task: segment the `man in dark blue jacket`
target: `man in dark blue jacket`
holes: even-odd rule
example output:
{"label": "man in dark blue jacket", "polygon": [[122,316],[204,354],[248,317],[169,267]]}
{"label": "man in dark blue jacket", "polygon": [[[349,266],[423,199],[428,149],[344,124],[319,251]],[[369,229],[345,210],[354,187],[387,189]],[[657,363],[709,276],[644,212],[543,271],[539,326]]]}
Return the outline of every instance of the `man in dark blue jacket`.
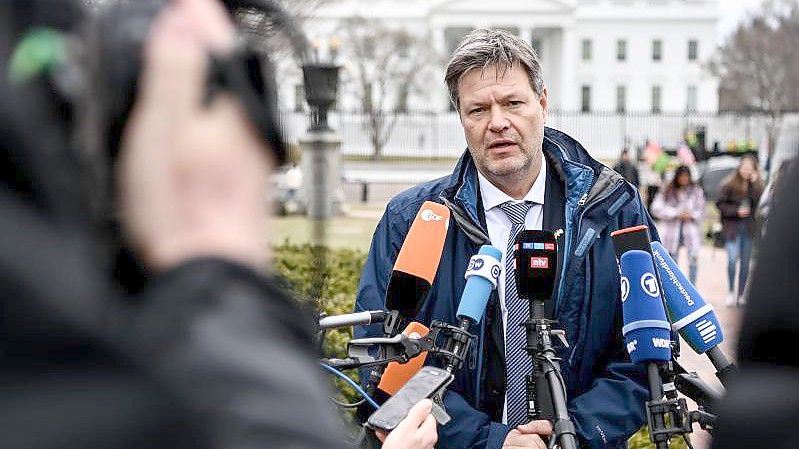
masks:
{"label": "man in dark blue jacket", "polygon": [[[465,284],[464,274],[470,257],[485,243],[506,251],[520,228],[564,230],[558,242],[558,283],[546,310],[566,332],[569,348],[561,348],[562,370],[567,387],[568,407],[583,448],[626,448],[626,441],[643,423],[647,394],[645,372],[630,362],[622,345],[619,275],[610,232],[637,224],[648,224],[653,238],[658,238],[636,189],[618,174],[591,158],[580,144],[566,134],[544,126],[547,114],[547,94],[536,54],[529,45],[507,32],[475,29],[456,49],[447,67],[446,83],[464,129],[468,148],[451,175],[413,188],[392,199],[377,227],[359,287],[355,310],[383,309],[386,289],[395,259],[421,203],[429,199],[447,205],[453,216],[436,279],[415,320],[428,324],[435,319],[457,324],[456,312]],[[491,295],[484,319],[471,330],[477,337],[463,369],[459,371],[443,401],[453,420],[440,429],[440,447],[453,448],[547,447],[544,441],[552,429],[545,420],[527,423],[521,367],[529,358],[520,356],[524,343],[517,326],[526,310],[512,286],[512,263],[500,277],[498,289]],[[356,337],[375,335],[381,330],[374,326],[356,331]]]}

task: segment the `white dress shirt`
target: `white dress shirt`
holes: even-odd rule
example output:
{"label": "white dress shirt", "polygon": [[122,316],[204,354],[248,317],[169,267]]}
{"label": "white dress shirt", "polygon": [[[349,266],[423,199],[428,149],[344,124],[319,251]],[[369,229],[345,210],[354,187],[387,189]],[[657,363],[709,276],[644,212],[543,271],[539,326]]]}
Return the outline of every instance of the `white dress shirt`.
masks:
{"label": "white dress shirt", "polygon": [[[487,228],[491,244],[504,253],[501,263],[504,268],[509,236],[512,224],[509,219],[499,206],[508,201],[516,202],[529,201],[533,203],[525,218],[525,229],[541,230],[543,226],[543,207],[545,195],[547,163],[546,158],[542,157],[542,163],[540,171],[534,183],[522,200],[515,200],[495,186],[478,171],[478,177],[480,192],[485,212]],[[505,301],[505,276],[504,269],[498,283],[498,291],[504,334],[503,338],[507,344],[507,317],[508,313]],[[507,392],[503,414],[503,422],[507,422]]]}

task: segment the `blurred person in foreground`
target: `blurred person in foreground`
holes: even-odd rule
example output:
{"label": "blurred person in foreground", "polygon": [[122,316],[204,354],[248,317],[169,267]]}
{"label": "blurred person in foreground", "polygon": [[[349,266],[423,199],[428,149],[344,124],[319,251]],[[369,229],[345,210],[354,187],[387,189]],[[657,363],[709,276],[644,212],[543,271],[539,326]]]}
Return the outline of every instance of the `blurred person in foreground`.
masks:
{"label": "blurred person in foreground", "polygon": [[[465,37],[454,52],[447,68],[445,80],[468,144],[452,174],[412,188],[391,199],[376,229],[359,287],[355,310],[384,309],[385,295],[394,263],[420,206],[427,200],[445,204],[453,213],[435,281],[415,320],[428,325],[433,319],[456,323],[456,313],[466,282],[464,277],[470,258],[486,243],[505,252],[498,288],[491,293],[483,319],[469,330],[476,337],[465,362],[443,399],[452,420],[441,428],[441,448],[545,448],[553,426],[545,419],[528,421],[525,376],[531,369],[522,322],[529,319],[529,303],[518,296],[515,287],[512,245],[521,229],[564,230],[558,242],[558,280],[544,312],[563,328],[570,347],[557,347],[568,398],[568,412],[575,425],[578,440],[584,448],[619,448],[644,424],[644,403],[648,397],[645,370],[630,362],[622,341],[621,323],[620,278],[610,231],[636,225],[647,224],[653,239],[659,239],[636,189],[617,173],[593,159],[581,144],[565,133],[545,126],[548,112],[548,96],[537,55],[528,43],[503,30],[476,29]],[[381,334],[377,325],[355,331],[358,337]]]}
{"label": "blurred person in foreground", "polygon": [[768,227],[760,243],[758,260],[751,274],[738,342],[738,354],[737,361],[740,371],[729,387],[727,393],[718,410],[719,419],[713,442],[714,449],[745,449],[752,448],[791,449],[796,447],[796,417],[799,413],[799,353],[794,349],[799,342],[799,239],[795,224],[799,223],[799,203],[795,199],[795,192],[799,191],[799,166],[794,164],[781,175],[781,180],[774,193],[778,206],[771,210]]}
{"label": "blurred person in foreground", "polygon": [[689,277],[692,284],[696,284],[698,265],[698,254],[702,244],[702,235],[701,228],[705,212],[705,197],[702,188],[693,180],[690,168],[684,164],[677,168],[671,181],[660,191],[656,195],[651,208],[652,215],[659,220],[658,229],[662,239],[661,243],[675,260],[679,260],[679,251],[681,247],[685,247],[688,255],[689,263]]}
{"label": "blurred person in foreground", "polygon": [[[751,155],[746,155],[741,158],[738,168],[721,183],[716,202],[721,217],[722,229],[728,260],[727,272],[728,276],[728,294],[725,301],[726,307],[732,307],[741,303],[744,299],[743,295],[746,286],[755,230],[754,212],[757,208],[764,188],[758,169],[757,160]],[[736,266],[739,259],[738,276],[738,287],[736,293]]]}
{"label": "blurred person in foreground", "polygon": [[[111,284],[105,257],[99,257],[97,228],[65,220],[48,171],[65,169],[40,156],[62,152],[67,139],[39,139],[50,130],[37,110],[49,106],[43,97],[21,97],[0,82],[0,145],[5,162],[0,193],[0,327],[4,337],[0,346],[0,439],[3,447],[48,448],[166,448],[345,447],[340,427],[316,362],[312,319],[262,271],[269,265],[266,241],[269,220],[263,194],[274,161],[269,148],[252,126],[237,99],[219,92],[210,101],[204,96],[210,53],[223,54],[233,49],[234,29],[222,6],[213,0],[180,0],[169,3],[149,30],[136,102],[124,133],[118,172],[118,209],[125,236],[145,266],[148,280],[137,302],[125,301],[120,285]],[[433,448],[436,425],[425,402],[416,405],[399,433],[387,436],[386,449]],[[0,32],[1,44],[12,37]]]}

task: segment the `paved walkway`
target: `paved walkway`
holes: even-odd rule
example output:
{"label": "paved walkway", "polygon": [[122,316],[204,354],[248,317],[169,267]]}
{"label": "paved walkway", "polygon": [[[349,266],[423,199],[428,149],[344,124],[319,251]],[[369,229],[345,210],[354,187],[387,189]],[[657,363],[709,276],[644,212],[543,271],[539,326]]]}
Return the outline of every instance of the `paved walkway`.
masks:
{"label": "paved walkway", "polygon": [[[730,359],[734,359],[736,355],[736,346],[741,317],[741,308],[727,308],[724,303],[727,293],[727,275],[726,271],[727,259],[726,254],[723,249],[715,249],[707,245],[701,249],[699,257],[699,269],[696,287],[707,302],[713,305],[724,334],[724,341],[721,346],[723,351]],[[722,389],[715,375],[715,369],[704,355],[695,354],[686,343],[682,341],[679,361],[688,371],[696,371],[701,378],[713,386]],[[710,436],[696,425],[692,441],[696,449],[710,448]],[[687,273],[687,256],[683,253],[681,268]],[[695,405],[691,404],[688,408],[695,409]]]}

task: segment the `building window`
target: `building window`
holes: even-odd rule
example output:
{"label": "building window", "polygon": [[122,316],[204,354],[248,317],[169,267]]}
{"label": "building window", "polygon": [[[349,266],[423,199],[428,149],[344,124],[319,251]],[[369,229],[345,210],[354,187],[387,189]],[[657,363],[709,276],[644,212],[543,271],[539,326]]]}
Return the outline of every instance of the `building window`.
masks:
{"label": "building window", "polygon": [[375,41],[371,39],[364,39],[363,42],[363,54],[365,58],[370,59],[374,59],[376,54],[376,48]]}
{"label": "building window", "polygon": [[697,110],[697,87],[693,85],[687,86],[686,107],[687,111],[693,112]]}
{"label": "building window", "polygon": [[294,112],[304,112],[305,99],[304,84],[296,84],[294,91]]}
{"label": "building window", "polygon": [[617,61],[626,61],[627,51],[627,41],[622,39],[618,39],[616,47],[617,51],[617,56],[616,54]]}
{"label": "building window", "polygon": [[581,112],[586,113],[591,112],[591,87],[587,85],[583,85],[581,89]]}
{"label": "building window", "polygon": [[626,86],[617,86],[616,91],[616,113],[626,113]]}
{"label": "building window", "polygon": [[662,59],[662,41],[659,39],[657,39],[652,41],[652,60],[655,61],[661,61]]}
{"label": "building window", "polygon": [[589,39],[583,39],[582,42],[582,49],[581,53],[583,62],[584,61],[591,61],[592,57],[592,41]]}
{"label": "building window", "polygon": [[474,29],[467,27],[450,27],[445,29],[444,33],[448,54],[452,54],[455,50],[459,44],[462,39]]}
{"label": "building window", "polygon": [[411,44],[409,35],[399,35],[396,44],[397,51],[397,55],[401,58],[408,58],[410,54],[410,48]]}
{"label": "building window", "polygon": [[688,43],[688,60],[691,61],[696,61],[698,58],[698,41],[696,40],[689,40]]}
{"label": "building window", "polygon": [[519,29],[518,27],[508,26],[499,26],[501,27],[497,27],[494,29],[505,31],[518,37],[520,33]]}
{"label": "building window", "polygon": [[535,51],[539,59],[539,61],[542,57],[542,40],[534,37],[531,41],[531,45]]}
{"label": "building window", "polygon": [[662,94],[660,86],[652,86],[652,92],[651,105],[652,103],[651,112],[655,114],[660,113],[662,109],[661,102],[661,98]]}

